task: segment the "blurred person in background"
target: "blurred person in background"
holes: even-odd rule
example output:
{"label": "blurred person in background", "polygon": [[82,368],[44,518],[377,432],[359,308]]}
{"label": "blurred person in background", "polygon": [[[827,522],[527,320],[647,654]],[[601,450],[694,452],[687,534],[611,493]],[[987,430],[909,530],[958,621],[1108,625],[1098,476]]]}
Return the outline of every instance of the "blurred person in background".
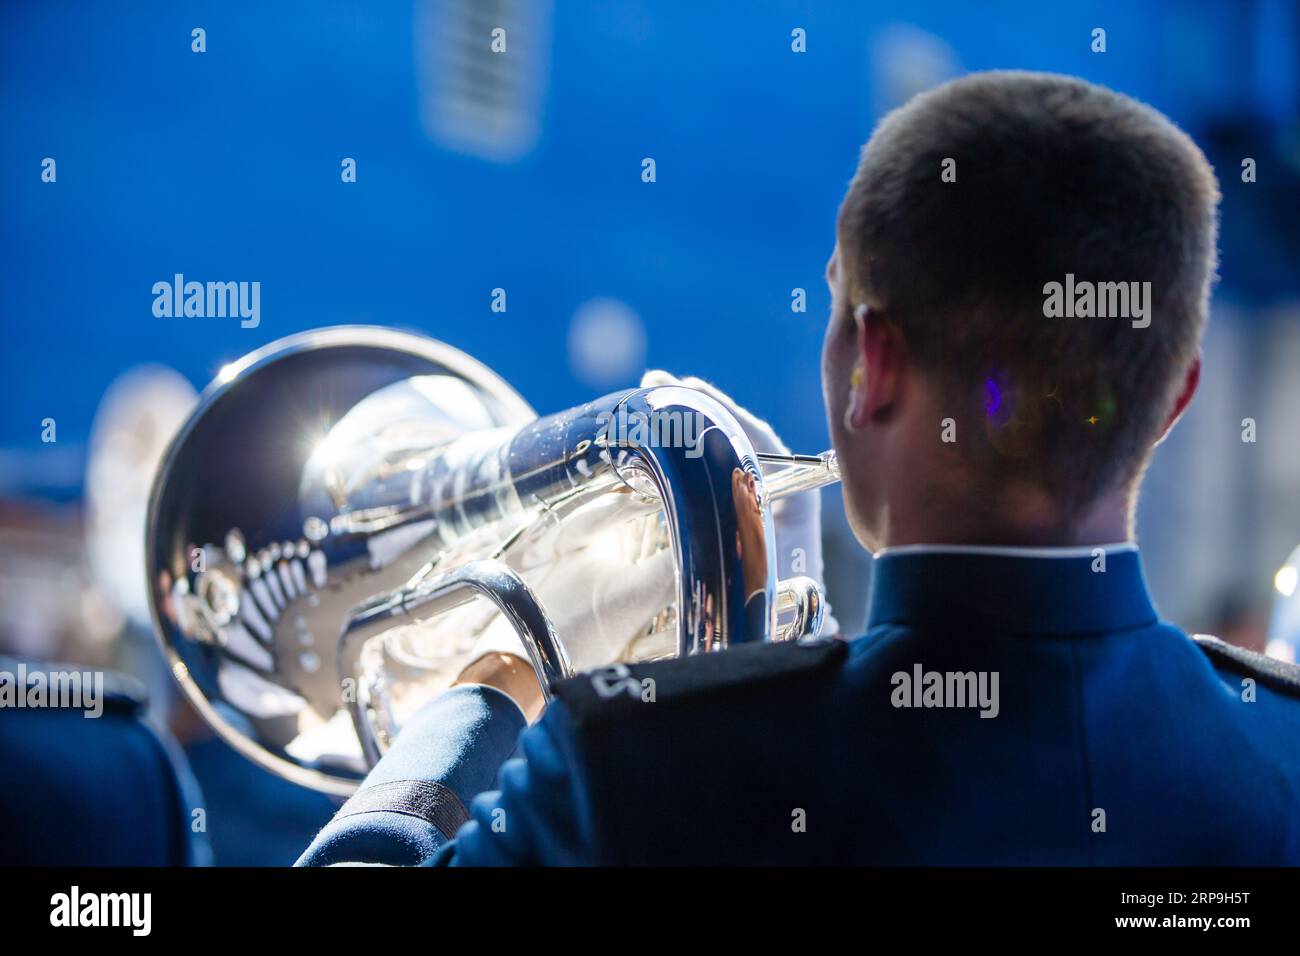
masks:
{"label": "blurred person in background", "polygon": [[178,693],[152,632],[143,577],[145,514],[151,481],[168,443],[196,402],[195,390],[184,378],[166,367],[143,365],[116,378],[99,403],[87,456],[84,509],[58,509],[17,502],[0,511],[0,597],[0,685],[27,688],[66,675],[99,675],[104,685],[102,712],[87,720],[77,706],[16,707],[0,711],[0,768],[25,784],[7,791],[0,803],[0,821],[22,838],[5,842],[0,862],[18,865],[287,865],[338,806],[334,801],[261,770],[219,740]]}

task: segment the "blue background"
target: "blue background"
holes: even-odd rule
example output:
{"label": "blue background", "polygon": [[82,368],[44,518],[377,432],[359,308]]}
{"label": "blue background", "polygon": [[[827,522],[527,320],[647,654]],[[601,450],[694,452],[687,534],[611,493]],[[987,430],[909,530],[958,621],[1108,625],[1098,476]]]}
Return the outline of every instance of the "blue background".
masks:
{"label": "blue background", "polygon": [[[875,120],[908,93],[969,70],[1012,67],[1075,73],[1151,102],[1186,128],[1217,164],[1224,187],[1222,276],[1207,353],[1208,386],[1153,468],[1141,520],[1147,555],[1193,556],[1194,567],[1154,571],[1152,584],[1167,611],[1208,618],[1222,592],[1267,601],[1267,579],[1300,535],[1300,425],[1284,411],[1300,400],[1295,377],[1300,204],[1297,45],[1300,17],[1290,0],[1065,3],[920,0],[910,3],[479,2],[5,4],[0,23],[0,289],[5,344],[0,354],[0,494],[17,501],[78,502],[92,417],[109,382],[137,363],[164,362],[201,386],[227,361],[293,331],[340,323],[374,323],[425,331],[493,365],[540,411],[555,411],[635,380],[638,368],[575,362],[567,345],[572,317],[590,299],[613,298],[631,310],[645,339],[644,364],[708,377],[769,420],[797,451],[826,447],[817,362],[828,297],[822,278],[838,202]],[[420,119],[439,82],[418,64],[490,57],[486,25],[508,23],[513,51],[541,52],[518,97],[538,133],[505,158],[466,148]],[[154,318],[152,284],[179,272],[199,281],[261,281],[261,325],[243,330],[234,319]],[[857,607],[864,587],[831,495],[827,537],[847,554],[840,605]],[[477,9],[481,22],[466,42],[428,25]],[[1260,449],[1242,448],[1239,421],[1247,414],[1260,419]],[[58,421],[58,449],[39,441],[44,417]],[[1241,157],[1258,160],[1259,182],[1240,183]],[[340,182],[341,158],[357,159],[358,182]],[[58,183],[41,182],[42,158],[58,160]],[[191,52],[191,28],[206,29],[207,52]],[[790,311],[792,289],[807,289],[807,312]],[[807,30],[807,53],[791,52],[793,28]],[[656,159],[657,182],[641,182],[642,158]],[[1107,30],[1106,53],[1090,51],[1094,27]],[[508,312],[490,310],[496,287],[507,290]]]}

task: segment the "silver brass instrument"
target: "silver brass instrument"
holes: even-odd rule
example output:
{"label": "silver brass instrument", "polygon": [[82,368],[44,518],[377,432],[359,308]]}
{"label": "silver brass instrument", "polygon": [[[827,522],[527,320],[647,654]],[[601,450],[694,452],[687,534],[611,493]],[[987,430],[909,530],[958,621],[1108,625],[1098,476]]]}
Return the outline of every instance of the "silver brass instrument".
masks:
{"label": "silver brass instrument", "polygon": [[[451,682],[468,661],[475,633],[498,614],[521,639],[545,694],[575,668],[533,585],[546,559],[535,545],[548,535],[579,527],[584,537],[610,539],[636,562],[669,550],[676,566],[675,597],[639,631],[626,659],[710,652],[740,641],[792,639],[819,632],[822,612],[821,590],[807,577],[777,582],[770,505],[780,497],[837,481],[835,457],[758,455],[730,412],[697,390],[676,386],[625,390],[541,419],[507,383],[469,356],[436,340],[380,328],[338,327],[298,334],[264,347],[221,370],[165,455],[151,494],[145,551],[152,616],[173,673],[191,702],[224,738],[252,760],[292,780],[331,793],[348,794],[418,706]],[[633,425],[693,422],[693,441],[669,440]],[[761,594],[763,627],[746,626],[746,604]]]}

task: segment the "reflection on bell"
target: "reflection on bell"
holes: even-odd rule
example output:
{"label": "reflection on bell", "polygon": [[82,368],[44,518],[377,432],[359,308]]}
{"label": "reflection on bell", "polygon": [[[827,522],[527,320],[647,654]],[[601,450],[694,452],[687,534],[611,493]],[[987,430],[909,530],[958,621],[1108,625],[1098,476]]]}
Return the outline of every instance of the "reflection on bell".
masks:
{"label": "reflection on bell", "polygon": [[[155,481],[149,517],[148,573],[155,624],[181,684],[203,716],[244,755],[294,780],[329,792],[348,793],[414,710],[457,677],[479,637],[496,629],[521,640],[544,690],[575,671],[559,631],[534,592],[553,575],[590,573],[572,557],[581,550],[596,569],[602,554],[664,564],[652,616],[608,622],[607,660],[580,660],[578,667],[719,649],[737,641],[786,639],[817,631],[821,596],[809,580],[775,581],[770,506],[779,495],[835,481],[834,456],[765,460],[762,465],[732,414],[702,393],[678,386],[625,390],[541,420],[507,384],[473,359],[435,340],[378,328],[344,327],[299,334],[266,347],[225,368],[171,446]],[[637,444],[606,431],[616,412],[650,416],[690,416],[692,444]],[[764,595],[762,625],[746,624],[746,597]],[[752,502],[737,513],[735,487],[752,488]],[[765,493],[763,467],[778,472]]]}

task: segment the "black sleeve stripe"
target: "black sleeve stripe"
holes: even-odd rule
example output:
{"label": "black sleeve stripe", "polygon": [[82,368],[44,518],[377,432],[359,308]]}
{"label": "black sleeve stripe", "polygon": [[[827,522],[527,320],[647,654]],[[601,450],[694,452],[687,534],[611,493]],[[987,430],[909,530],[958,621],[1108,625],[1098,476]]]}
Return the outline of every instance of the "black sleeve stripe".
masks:
{"label": "black sleeve stripe", "polygon": [[342,806],[335,819],[369,812],[393,812],[419,818],[429,823],[450,839],[469,818],[464,805],[452,790],[436,782],[420,780],[401,780],[367,787],[358,791]]}

